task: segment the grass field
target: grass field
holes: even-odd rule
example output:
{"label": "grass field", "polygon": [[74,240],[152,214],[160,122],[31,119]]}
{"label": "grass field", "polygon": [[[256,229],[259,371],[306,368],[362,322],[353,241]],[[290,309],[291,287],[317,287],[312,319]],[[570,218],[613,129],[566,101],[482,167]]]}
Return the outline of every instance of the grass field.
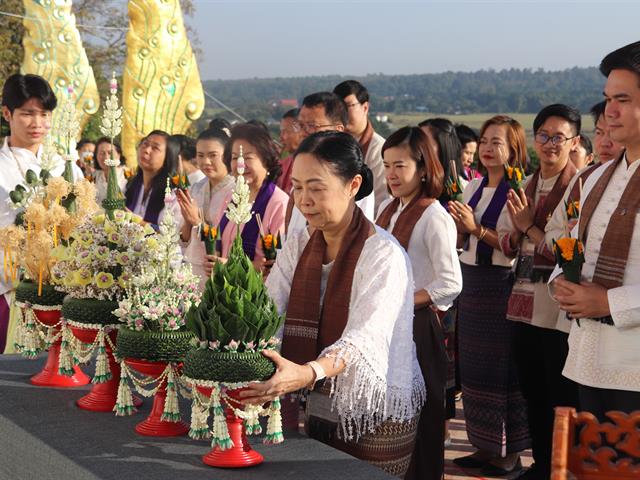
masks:
{"label": "grass field", "polygon": [[[408,113],[379,113],[382,115],[388,115],[389,120],[392,124],[394,129],[407,125],[416,125],[420,122],[428,118],[441,117],[447,118],[453,122],[465,124],[479,132],[484,121],[497,114],[491,113],[481,113],[458,115],[451,115],[447,114],[410,112]],[[516,120],[524,127],[529,144],[533,136],[533,122],[536,114],[505,113]],[[591,139],[594,126],[590,115],[582,115],[582,129]]]}

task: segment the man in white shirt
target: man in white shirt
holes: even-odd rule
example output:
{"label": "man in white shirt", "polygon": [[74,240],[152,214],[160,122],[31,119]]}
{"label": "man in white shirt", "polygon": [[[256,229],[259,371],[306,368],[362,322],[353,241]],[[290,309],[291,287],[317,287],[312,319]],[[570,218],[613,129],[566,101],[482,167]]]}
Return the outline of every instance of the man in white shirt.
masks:
{"label": "man in white shirt", "polygon": [[364,162],[372,171],[374,179],[375,211],[377,215],[380,204],[390,197],[387,187],[381,151],[385,140],[382,136],[375,132],[369,119],[368,115],[370,107],[368,90],[360,82],[353,80],[347,80],[337,85],[333,91],[344,101],[348,115],[348,122],[345,130],[358,140],[364,156]]}
{"label": "man in white shirt", "polygon": [[[327,92],[318,92],[304,97],[298,116],[298,123],[302,131],[303,139],[314,133],[322,131],[344,131],[348,121],[348,117],[345,104],[335,93]],[[306,221],[303,215],[293,204],[293,193],[291,193],[291,199],[287,208],[287,214],[285,218],[285,227],[287,232],[306,227]],[[368,219],[373,222],[375,218],[375,193],[373,193],[356,203],[363,211]]]}
{"label": "man in white shirt", "polygon": [[640,179],[640,42],[635,42],[611,53],[603,59],[599,69],[607,78],[604,93],[607,102],[605,114],[611,138],[625,147],[625,155],[602,166],[591,175],[585,183],[579,221],[572,234],[583,240],[585,261],[582,271],[583,280],[579,285],[571,283],[561,277],[554,279],[555,297],[561,308],[577,321],[572,322],[569,339],[569,352],[563,374],[578,383],[580,409],[592,412],[602,420],[606,411],[617,410],[629,413],[640,408],[640,225],[638,218],[640,207],[639,191]]}
{"label": "man in white shirt", "polygon": [[[14,223],[17,211],[10,207],[9,193],[19,184],[25,184],[25,173],[30,169],[39,175],[40,171],[40,158],[43,150],[42,144],[51,127],[52,112],[57,104],[56,96],[47,81],[40,76],[15,74],[8,78],[4,85],[2,93],[2,118],[9,124],[10,134],[5,140],[0,152],[0,224],[0,228]],[[5,281],[4,269],[0,275],[0,353],[4,351],[7,338],[10,299],[13,288],[11,280]],[[61,176],[64,170],[64,161],[60,158],[50,173],[54,176]],[[82,172],[74,162],[73,167],[75,179],[83,178]]]}

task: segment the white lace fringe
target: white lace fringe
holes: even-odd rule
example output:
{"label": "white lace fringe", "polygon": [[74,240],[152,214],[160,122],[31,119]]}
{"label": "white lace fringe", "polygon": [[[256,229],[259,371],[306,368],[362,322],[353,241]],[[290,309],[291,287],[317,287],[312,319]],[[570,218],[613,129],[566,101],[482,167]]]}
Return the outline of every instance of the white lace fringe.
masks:
{"label": "white lace fringe", "polygon": [[339,341],[320,354],[333,358],[337,362],[341,360],[346,364],[346,368],[337,377],[333,378],[331,393],[333,409],[337,411],[340,423],[339,432],[345,439],[357,441],[360,436],[373,430],[385,421],[408,421],[420,411],[426,399],[426,393],[420,371],[415,375],[410,386],[400,388],[389,386],[386,378],[382,378],[376,374],[367,359],[357,347],[347,342]]}

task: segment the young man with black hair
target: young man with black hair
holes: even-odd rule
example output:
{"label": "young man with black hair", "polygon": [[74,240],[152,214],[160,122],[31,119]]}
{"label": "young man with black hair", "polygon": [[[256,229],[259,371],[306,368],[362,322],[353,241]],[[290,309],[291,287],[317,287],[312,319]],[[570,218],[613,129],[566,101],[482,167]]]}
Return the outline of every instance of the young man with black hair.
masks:
{"label": "young man with black hair", "polygon": [[[0,224],[0,228],[14,223],[16,211],[9,206],[9,193],[19,184],[25,185],[25,173],[30,169],[39,174],[43,142],[51,127],[52,111],[56,108],[57,102],[56,96],[47,81],[40,76],[29,74],[14,74],[7,79],[2,89],[2,118],[9,124],[10,134],[5,140],[0,152]],[[0,353],[5,351],[9,326],[9,306],[13,287],[10,281],[5,281],[4,270],[0,274]],[[60,158],[50,173],[54,176],[61,176],[64,170],[64,161]],[[82,170],[73,162],[74,176],[77,179],[83,178]]]}
{"label": "young man with black hair", "polygon": [[514,345],[516,365],[522,392],[527,404],[527,412],[535,465],[522,476],[528,480],[549,479],[550,470],[554,408],[558,406],[577,406],[577,386],[561,374],[567,354],[567,340],[570,322],[559,316],[558,306],[550,296],[546,284],[555,266],[555,258],[545,241],[545,226],[551,214],[562,198],[567,186],[577,171],[568,154],[579,142],[581,119],[578,111],[566,105],[556,104],[543,108],[535,118],[533,127],[536,152],[540,160],[540,167],[524,181],[522,189],[508,191],[507,206],[510,216],[506,227],[498,232],[501,248],[507,256],[517,255],[515,281],[507,309],[507,318],[516,322]]}
{"label": "young man with black hair", "polygon": [[[322,131],[344,131],[348,121],[347,110],[345,104],[335,93],[327,92],[317,92],[304,97],[298,116],[298,125],[300,126],[303,139],[314,133]],[[303,214],[295,207],[292,194],[287,207],[285,218],[285,232],[306,228],[306,221]],[[375,218],[375,191],[368,196],[356,203],[363,211],[366,217],[373,222]]]}
{"label": "young man with black hair", "polygon": [[563,374],[578,383],[579,409],[594,413],[600,420],[605,420],[605,412],[615,410],[629,413],[640,408],[640,224],[638,220],[640,209],[640,77],[640,42],[635,42],[608,54],[600,63],[600,70],[607,78],[604,93],[606,101],[605,115],[611,139],[625,147],[625,153],[597,169],[585,182],[578,224],[573,231],[574,235],[583,241],[585,261],[582,271],[582,283],[572,284],[560,276],[553,281],[554,295],[561,308],[573,319],[569,339],[569,353]]}
{"label": "young man with black hair", "polygon": [[380,204],[389,197],[381,152],[385,139],[374,131],[372,124],[368,116],[370,108],[369,94],[366,88],[359,82],[355,80],[349,80],[339,83],[332,91],[343,100],[347,109],[348,119],[346,126],[347,132],[357,139],[363,152],[365,164],[371,169],[374,177],[375,208],[376,214]]}
{"label": "young man with black hair", "polygon": [[[548,248],[552,248],[553,241],[566,236],[566,232],[575,226],[577,219],[568,218],[567,205],[581,201],[582,188],[589,177],[593,173],[602,165],[611,160],[617,159],[623,152],[623,146],[611,139],[604,112],[606,103],[602,101],[592,107],[590,113],[594,122],[594,136],[595,150],[597,161],[593,164],[581,169],[573,178],[565,191],[563,198],[559,203],[545,226],[545,237]],[[581,142],[586,137],[581,135]],[[564,311],[559,314],[565,316]]]}

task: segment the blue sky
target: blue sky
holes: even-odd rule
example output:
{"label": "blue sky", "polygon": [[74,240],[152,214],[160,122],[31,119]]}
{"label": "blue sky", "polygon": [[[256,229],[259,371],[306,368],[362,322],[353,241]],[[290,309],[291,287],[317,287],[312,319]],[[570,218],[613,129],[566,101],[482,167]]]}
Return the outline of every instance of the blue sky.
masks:
{"label": "blue sky", "polygon": [[555,70],[576,66],[596,66],[605,54],[618,47],[639,39],[640,0],[584,0],[580,1],[520,0],[439,0],[408,1],[372,0],[303,0],[295,1],[275,0],[194,0],[196,15],[187,20],[198,33],[203,54],[199,65],[202,79],[219,79],[281,77],[338,74],[343,75],[433,73],[450,70],[457,71],[531,67]]}

